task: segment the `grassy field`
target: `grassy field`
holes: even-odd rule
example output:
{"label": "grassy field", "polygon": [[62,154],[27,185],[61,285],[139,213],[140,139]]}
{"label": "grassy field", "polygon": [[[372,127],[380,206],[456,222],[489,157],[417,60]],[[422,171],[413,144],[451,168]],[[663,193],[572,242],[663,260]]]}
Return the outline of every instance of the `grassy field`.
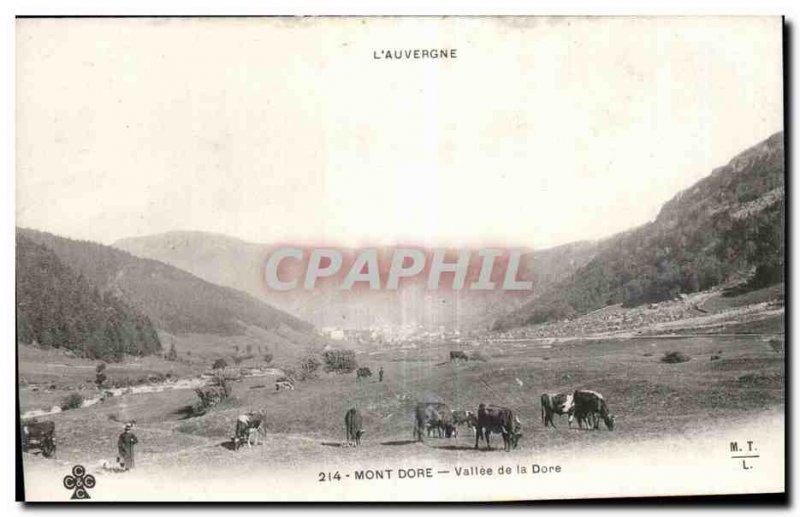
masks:
{"label": "grassy field", "polygon": [[[699,429],[728,424],[758,415],[784,411],[784,359],[768,345],[767,336],[728,336],[579,340],[556,344],[539,341],[475,344],[487,360],[455,364],[446,360],[452,347],[441,343],[420,344],[411,350],[381,349],[360,351],[357,359],[375,372],[382,365],[387,373],[382,384],[374,377],[359,381],[353,375],[320,374],[320,378],[298,383],[296,391],[275,391],[272,377],[249,378],[233,384],[233,397],[201,417],[187,417],[186,408],[197,400],[192,389],[122,396],[91,407],[72,410],[46,417],[56,422],[59,446],[57,462],[95,464],[116,457],[116,439],[125,420],[136,419],[140,444],[137,450],[137,468],[158,469],[166,467],[259,469],[267,465],[288,467],[326,462],[407,460],[414,457],[435,458],[447,463],[486,454],[472,450],[473,438],[465,428],[457,439],[428,439],[425,444],[412,443],[413,407],[419,401],[444,401],[454,409],[476,409],[479,403],[504,405],[515,410],[523,423],[524,435],[514,456],[555,450],[578,455],[583,448],[627,444],[666,437],[693,436]],[[568,429],[565,417],[557,421],[558,429],[543,429],[538,399],[541,393],[573,390],[586,387],[603,393],[618,421],[615,432]],[[267,410],[267,438],[264,446],[232,452],[227,446],[238,414],[260,408]],[[366,435],[361,449],[344,449],[344,413],[353,406],[363,413]],[[23,406],[48,406],[42,398],[54,395],[22,389]],[[76,359],[63,368],[79,378],[92,377],[93,371]],[[684,363],[667,365],[659,359],[669,351],[680,351],[692,359]],[[25,454],[26,465],[49,465],[48,460]],[[499,436],[493,437],[495,448],[503,444]],[[30,378],[36,377],[28,367],[22,369]],[[165,367],[160,362],[140,369]],[[109,369],[109,376],[117,375],[116,366]]]}

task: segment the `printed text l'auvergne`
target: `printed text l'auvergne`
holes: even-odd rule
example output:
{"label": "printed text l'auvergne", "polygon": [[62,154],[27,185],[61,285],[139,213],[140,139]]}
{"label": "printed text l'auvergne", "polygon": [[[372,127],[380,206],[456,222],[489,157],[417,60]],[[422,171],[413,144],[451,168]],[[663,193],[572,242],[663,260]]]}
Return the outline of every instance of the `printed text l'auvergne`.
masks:
{"label": "printed text l'auvergne", "polygon": [[378,60],[428,60],[455,59],[459,56],[456,48],[417,48],[415,49],[377,49],[373,50],[373,59]]}

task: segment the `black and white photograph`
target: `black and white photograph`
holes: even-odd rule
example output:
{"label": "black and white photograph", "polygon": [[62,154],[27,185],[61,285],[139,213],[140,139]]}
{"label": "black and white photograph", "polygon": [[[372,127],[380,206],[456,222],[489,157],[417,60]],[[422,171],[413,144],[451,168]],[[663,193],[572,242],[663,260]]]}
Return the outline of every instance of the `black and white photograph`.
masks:
{"label": "black and white photograph", "polygon": [[786,491],[787,142],[784,115],[785,20],[780,16],[661,16],[517,16],[19,17],[15,20],[14,267],[18,481],[27,502],[496,502],[781,494]]}

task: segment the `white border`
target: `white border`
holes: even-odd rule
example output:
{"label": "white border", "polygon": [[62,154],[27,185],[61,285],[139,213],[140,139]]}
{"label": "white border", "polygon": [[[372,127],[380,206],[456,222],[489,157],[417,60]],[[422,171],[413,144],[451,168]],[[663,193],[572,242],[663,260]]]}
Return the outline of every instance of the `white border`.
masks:
{"label": "white border", "polygon": [[[588,0],[558,1],[528,0],[466,1],[444,0],[436,2],[421,0],[388,1],[384,0],[276,0],[268,4],[245,0],[214,1],[202,0],[119,0],[111,2],[107,0],[19,1],[0,2],[0,131],[2,172],[0,176],[0,312],[0,341],[5,359],[0,366],[0,377],[7,383],[0,397],[0,414],[4,423],[0,429],[0,463],[3,467],[1,504],[4,515],[21,514],[25,509],[14,501],[14,458],[15,422],[11,416],[15,412],[14,337],[14,87],[14,17],[18,15],[54,16],[59,15],[101,15],[108,16],[139,15],[320,15],[500,15],[504,14],[573,15],[715,15],[782,14],[792,26],[793,48],[797,47],[800,2],[789,0],[750,0],[744,1],[678,0],[655,2],[628,0]],[[198,508],[161,507],[157,508],[103,507],[128,512],[146,512],[162,515],[176,511],[197,512]],[[573,508],[533,507],[536,513],[617,512],[617,508]],[[465,507],[403,508],[402,512],[429,513],[444,511],[466,512],[483,511],[486,507]],[[796,163],[797,129],[791,121],[795,120],[793,102],[785,123],[791,131],[790,151]],[[277,513],[315,512],[318,508],[288,509],[275,507],[263,507],[245,511]],[[798,221],[792,209],[792,243],[797,241]],[[791,70],[798,70],[797,50],[791,50]],[[797,311],[792,303],[789,316],[796,333]],[[792,373],[796,375],[798,352],[793,350]],[[351,512],[351,507],[332,507],[326,511]],[[793,475],[790,491],[797,494],[797,475]],[[789,97],[797,99],[797,83],[795,79]],[[797,382],[792,382],[791,401],[796,400]],[[208,511],[222,513],[229,508],[209,507]],[[793,271],[800,259],[793,249]],[[686,509],[675,508],[667,511],[685,514]],[[54,507],[45,511],[58,511],[64,507]],[[376,508],[363,508],[358,511],[374,511]],[[795,466],[793,453],[789,464]],[[794,187],[789,195],[794,200]],[[796,188],[796,179],[790,184]]]}

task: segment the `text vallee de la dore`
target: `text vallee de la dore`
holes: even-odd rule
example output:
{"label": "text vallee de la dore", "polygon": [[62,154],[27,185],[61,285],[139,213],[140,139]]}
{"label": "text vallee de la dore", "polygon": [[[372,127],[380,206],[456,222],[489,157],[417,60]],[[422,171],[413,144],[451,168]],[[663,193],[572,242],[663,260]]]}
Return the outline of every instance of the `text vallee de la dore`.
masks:
{"label": "text vallee de la dore", "polygon": [[278,246],[268,252],[263,263],[263,286],[270,291],[312,290],[322,285],[339,289],[396,290],[402,288],[404,284],[425,282],[428,290],[439,289],[481,291],[501,290],[508,291],[531,291],[533,283],[525,266],[524,253],[521,249],[495,248],[461,249],[398,247],[379,247],[358,249],[325,247]]}

